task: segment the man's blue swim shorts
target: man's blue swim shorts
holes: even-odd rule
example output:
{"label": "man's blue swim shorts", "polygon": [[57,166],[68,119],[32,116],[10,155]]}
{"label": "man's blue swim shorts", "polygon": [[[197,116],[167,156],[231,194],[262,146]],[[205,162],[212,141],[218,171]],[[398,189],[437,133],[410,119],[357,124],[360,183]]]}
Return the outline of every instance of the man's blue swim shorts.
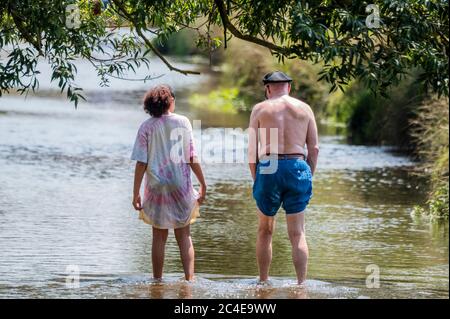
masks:
{"label": "man's blue swim shorts", "polygon": [[281,205],[287,214],[303,212],[308,204],[312,196],[312,175],[311,168],[305,160],[298,158],[277,159],[277,169],[270,173],[269,165],[273,165],[273,160],[265,160],[261,161],[257,164],[256,177],[253,187],[253,196],[260,211],[267,216],[275,216]]}

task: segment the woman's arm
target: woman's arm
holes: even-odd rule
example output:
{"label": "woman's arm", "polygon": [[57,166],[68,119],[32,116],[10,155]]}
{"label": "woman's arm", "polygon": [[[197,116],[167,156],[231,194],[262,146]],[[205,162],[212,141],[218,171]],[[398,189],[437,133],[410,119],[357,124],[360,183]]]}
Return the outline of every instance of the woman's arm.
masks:
{"label": "woman's arm", "polygon": [[207,188],[201,166],[198,162],[198,158],[194,157],[189,161],[189,164],[192,170],[200,184],[199,194],[198,203],[201,204],[204,200],[206,196],[206,190]]}
{"label": "woman's arm", "polygon": [[136,164],[134,178],[133,198],[133,202],[132,203],[135,209],[137,210],[141,210],[142,208],[142,204],[140,194],[140,189],[143,177],[145,173],[147,166],[147,164],[142,162],[137,161]]}

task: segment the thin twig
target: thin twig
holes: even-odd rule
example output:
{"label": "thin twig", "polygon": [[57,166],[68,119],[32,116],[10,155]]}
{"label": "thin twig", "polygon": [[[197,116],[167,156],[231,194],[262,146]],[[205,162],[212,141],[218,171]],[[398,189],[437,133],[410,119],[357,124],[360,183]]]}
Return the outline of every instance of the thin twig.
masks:
{"label": "thin twig", "polygon": [[250,35],[242,34],[230,21],[227,14],[225,6],[222,0],[214,0],[219,12],[222,22],[223,26],[232,33],[236,37],[246,41],[254,43],[267,48],[274,52],[278,52],[285,55],[290,54],[289,49],[264,40]]}
{"label": "thin twig", "polygon": [[144,42],[147,47],[169,68],[169,70],[181,73],[185,75],[192,74],[200,74],[200,72],[196,71],[179,69],[171,64],[151,42],[143,33],[141,27],[139,27],[135,20],[119,0],[113,0],[113,2],[121,11],[128,20],[135,26],[136,32],[141,38]]}
{"label": "thin twig", "polygon": [[[144,78],[139,78],[135,79],[122,77],[120,76],[116,76],[110,73],[104,73],[104,75],[109,77],[127,81],[137,81],[142,82],[158,79],[164,76],[166,74],[162,74],[152,77],[148,76]],[[87,59],[92,66],[96,69],[98,69],[99,66],[94,63],[95,62],[91,60],[92,57]]]}

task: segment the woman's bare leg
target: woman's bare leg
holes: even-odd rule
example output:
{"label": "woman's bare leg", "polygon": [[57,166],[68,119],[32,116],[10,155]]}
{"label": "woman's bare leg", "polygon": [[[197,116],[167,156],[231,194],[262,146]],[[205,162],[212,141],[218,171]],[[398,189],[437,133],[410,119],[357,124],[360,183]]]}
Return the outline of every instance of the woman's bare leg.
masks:
{"label": "woman's bare leg", "polygon": [[184,270],[186,280],[190,281],[194,279],[194,266],[195,254],[191,236],[190,231],[190,225],[179,229],[175,229],[175,235],[180,251],[181,258]]}
{"label": "woman's bare leg", "polygon": [[153,273],[154,279],[162,279],[164,262],[165,252],[165,247],[168,235],[168,229],[158,229],[153,227],[152,251],[152,257]]}

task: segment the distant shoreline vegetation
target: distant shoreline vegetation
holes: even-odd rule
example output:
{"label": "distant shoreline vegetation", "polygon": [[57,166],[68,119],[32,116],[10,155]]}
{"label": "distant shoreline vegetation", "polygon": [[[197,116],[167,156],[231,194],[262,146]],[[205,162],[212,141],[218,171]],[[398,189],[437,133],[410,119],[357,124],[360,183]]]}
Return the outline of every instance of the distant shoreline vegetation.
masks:
{"label": "distant shoreline vegetation", "polygon": [[163,36],[153,38],[152,42],[161,53],[165,55],[179,56],[200,55],[206,55],[208,54],[197,45],[198,36],[194,30],[190,29],[185,29],[180,31],[173,33],[166,37],[161,37]]}

